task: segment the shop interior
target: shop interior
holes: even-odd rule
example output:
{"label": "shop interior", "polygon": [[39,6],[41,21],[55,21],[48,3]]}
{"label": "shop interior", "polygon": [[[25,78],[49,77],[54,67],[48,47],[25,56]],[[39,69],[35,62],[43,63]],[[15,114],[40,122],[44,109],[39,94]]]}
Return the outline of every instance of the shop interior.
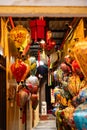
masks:
{"label": "shop interior", "polygon": [[[1,63],[2,65],[2,70],[6,72],[4,68],[7,66],[7,70],[8,74],[2,77],[3,79],[8,78],[9,86],[13,86],[12,95],[11,92],[12,87],[9,87],[6,92],[6,83],[2,84],[1,88],[5,88],[1,95],[0,102],[2,105],[0,109],[0,114],[4,106],[1,99],[6,100],[2,98],[8,91],[8,98],[9,104],[14,106],[15,94],[17,99],[17,104],[21,111],[25,113],[26,108],[25,101],[30,100],[31,98],[32,103],[32,107],[34,111],[39,103],[39,114],[44,116],[40,116],[41,119],[46,118],[47,114],[52,114],[57,120],[57,127],[63,129],[75,130],[83,127],[87,128],[86,122],[82,122],[78,116],[77,111],[77,107],[79,113],[79,104],[84,106],[80,109],[85,111],[86,102],[87,96],[86,91],[86,80],[87,76],[86,69],[86,63],[87,63],[86,59],[87,54],[86,50],[87,48],[86,44],[87,40],[86,38],[87,34],[87,18],[77,17],[12,17],[8,16],[10,17],[5,17],[1,18],[0,27],[1,25],[1,38],[0,53],[1,57],[4,56],[8,56],[7,63],[6,65],[6,60],[3,66],[3,59]],[[44,100],[47,104],[47,110],[44,112],[41,107]],[[24,101],[19,104],[19,95],[21,95],[21,92],[25,92],[25,98],[21,97],[20,101]],[[6,117],[6,113],[0,117],[0,121]],[[74,116],[74,120],[73,122],[72,114],[75,110]],[[79,126],[77,120],[81,121],[81,126]],[[18,86],[14,92],[16,84]],[[67,89],[67,87],[67,83],[71,83],[69,84]],[[6,44],[4,47],[2,43]],[[66,92],[68,88],[69,93]],[[0,127],[4,127],[6,125],[2,124],[4,125]],[[80,93],[82,89],[82,93],[78,94]],[[32,127],[34,125],[34,121],[33,123]],[[81,116],[84,118],[84,115]],[[84,46],[83,48],[82,43]],[[66,93],[65,95],[64,90]],[[70,113],[70,118],[69,116]]]}

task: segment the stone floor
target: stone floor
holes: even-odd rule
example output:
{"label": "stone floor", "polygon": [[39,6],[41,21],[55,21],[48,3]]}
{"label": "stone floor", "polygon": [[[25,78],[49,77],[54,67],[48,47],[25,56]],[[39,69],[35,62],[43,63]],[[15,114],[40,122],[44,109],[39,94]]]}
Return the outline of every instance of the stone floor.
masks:
{"label": "stone floor", "polygon": [[52,119],[49,118],[48,120],[40,120],[40,121],[36,127],[32,129],[35,130],[57,130],[56,125],[56,121],[54,117],[54,119],[50,118]]}

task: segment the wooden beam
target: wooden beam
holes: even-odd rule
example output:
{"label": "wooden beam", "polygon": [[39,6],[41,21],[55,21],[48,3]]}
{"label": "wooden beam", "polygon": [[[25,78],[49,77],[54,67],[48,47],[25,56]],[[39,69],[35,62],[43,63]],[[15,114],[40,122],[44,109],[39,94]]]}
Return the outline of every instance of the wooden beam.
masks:
{"label": "wooden beam", "polygon": [[87,15],[87,7],[82,7],[84,6],[79,7],[75,6],[51,6],[53,7],[49,6],[0,6],[0,16],[9,16],[18,17],[16,16],[21,17],[32,17],[43,16],[47,17],[45,16],[49,17],[47,16],[56,17],[77,17],[75,16],[80,17],[86,17]]}

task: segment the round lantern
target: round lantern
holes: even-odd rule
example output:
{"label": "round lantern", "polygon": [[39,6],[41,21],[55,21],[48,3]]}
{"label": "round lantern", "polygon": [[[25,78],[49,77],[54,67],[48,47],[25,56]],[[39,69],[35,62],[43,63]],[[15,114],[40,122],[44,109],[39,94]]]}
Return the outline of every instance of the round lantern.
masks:
{"label": "round lantern", "polygon": [[26,28],[25,28],[21,25],[19,25],[15,27],[10,31],[10,37],[12,40],[13,41],[14,41],[16,47],[19,48],[20,48],[20,46],[24,43],[25,45],[24,41],[25,43],[26,39],[29,40],[30,39],[29,36],[30,36],[29,33]]}
{"label": "round lantern", "polygon": [[38,86],[33,86],[32,91],[33,94],[37,94],[38,90]]}
{"label": "round lantern", "polygon": [[39,86],[39,81],[37,77],[33,75],[30,76],[30,77],[26,79],[26,85],[31,84],[34,86]]}

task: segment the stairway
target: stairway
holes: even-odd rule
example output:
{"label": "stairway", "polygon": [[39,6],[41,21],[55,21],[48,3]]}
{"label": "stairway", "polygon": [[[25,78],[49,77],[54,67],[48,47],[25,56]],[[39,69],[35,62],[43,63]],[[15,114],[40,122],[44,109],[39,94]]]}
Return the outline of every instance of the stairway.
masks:
{"label": "stairway", "polygon": [[57,130],[56,125],[56,121],[55,117],[51,114],[47,114],[47,116],[42,117],[39,122],[37,126],[31,130]]}
{"label": "stairway", "polygon": [[55,120],[55,118],[52,114],[49,114],[45,115],[40,115],[40,120]]}
{"label": "stairway", "polygon": [[40,121],[36,127],[31,130],[57,130],[56,125],[56,121],[54,120],[40,120]]}

